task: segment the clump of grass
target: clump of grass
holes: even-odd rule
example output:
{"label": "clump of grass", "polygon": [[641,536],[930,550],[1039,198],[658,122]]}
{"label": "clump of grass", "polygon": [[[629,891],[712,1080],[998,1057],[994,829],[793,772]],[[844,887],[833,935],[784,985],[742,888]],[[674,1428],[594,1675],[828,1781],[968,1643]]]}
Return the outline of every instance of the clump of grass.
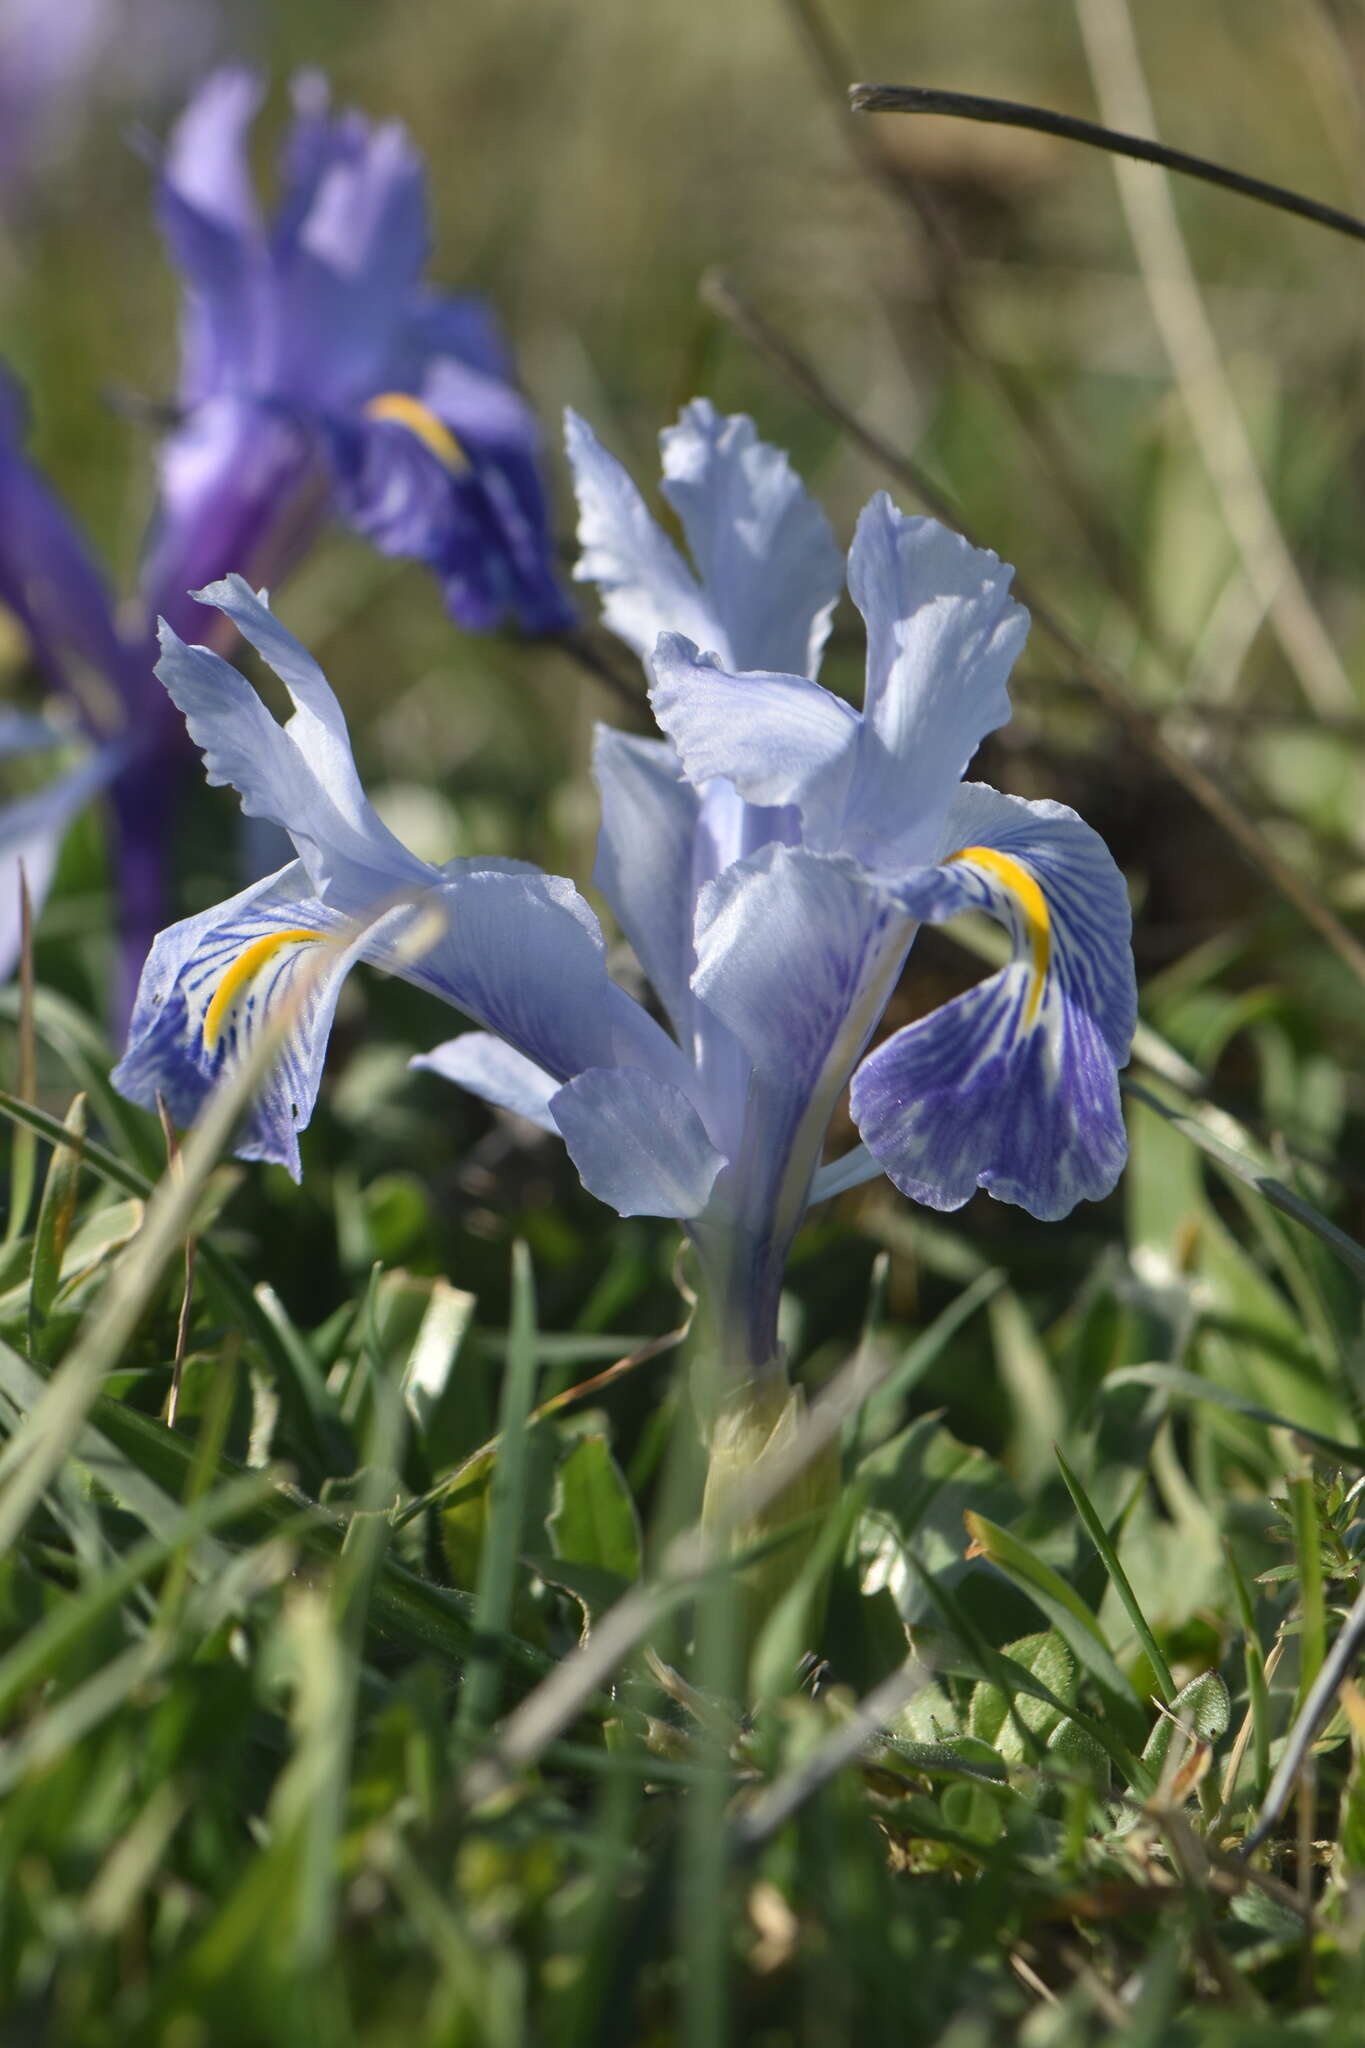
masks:
{"label": "clump of grass", "polygon": [[[1185,2039],[1213,2043],[1259,2018],[1347,2025],[1359,1997],[1361,1735],[1350,1689],[1320,1723],[1285,1817],[1248,1856],[1267,1782],[1355,1582],[1356,1428],[1349,1381],[1320,1375],[1314,1438],[1256,1398],[1296,1366],[1282,1311],[1304,1262],[1339,1304],[1351,1276],[1317,1264],[1312,1236],[1276,1236],[1254,1269],[1199,1171],[1184,1175],[1183,1259],[1158,1290],[1108,1253],[1046,1314],[1012,1252],[962,1294],[967,1239],[936,1224],[920,1246],[938,1322],[917,1337],[894,1314],[897,1261],[883,1262],[843,1411],[844,1489],[800,1538],[831,1590],[774,1614],[748,1668],[737,1653],[733,1572],[678,1546],[697,1478],[687,1403],[673,1403],[670,1450],[624,1376],[528,1421],[567,1350],[594,1367],[627,1333],[560,1338],[538,1330],[528,1258],[517,1253],[505,1332],[437,1277],[377,1268],[348,1307],[311,1330],[253,1288],[201,1189],[179,1184],[179,1230],[201,1236],[175,1428],[160,1419],[176,1363],[183,1275],[169,1252],[128,1339],[103,1310],[148,1256],[141,1204],[158,1200],[125,1133],[100,1140],[7,1097],[6,1115],[42,1143],[46,1193],[10,1250],[0,1302],[0,1414],[21,1448],[73,1355],[90,1361],[67,1452],[26,1501],[20,1462],[0,1461],[0,1511],[14,1514],[0,1613],[0,1857],[5,1873],[0,1969],[13,2021],[67,2042],[151,2039],[556,2041],[935,2038],[955,2025],[1003,2040]],[[966,1442],[935,1401],[977,1371],[1002,1371],[1022,1403],[989,1452]],[[636,1622],[562,1717],[536,1708],[626,1604]],[[1153,1117],[1154,1154],[1138,1142],[1130,1200],[1136,1249],[1151,1241],[1147,1190],[1175,1127]],[[1032,1457],[1024,1400],[1044,1398],[1060,1434],[1052,1472]],[[1230,1350],[1219,1285],[1242,1288],[1239,1340]],[[540,1728],[490,1775],[502,1728]],[[499,1383],[499,1433],[474,1442]]]}

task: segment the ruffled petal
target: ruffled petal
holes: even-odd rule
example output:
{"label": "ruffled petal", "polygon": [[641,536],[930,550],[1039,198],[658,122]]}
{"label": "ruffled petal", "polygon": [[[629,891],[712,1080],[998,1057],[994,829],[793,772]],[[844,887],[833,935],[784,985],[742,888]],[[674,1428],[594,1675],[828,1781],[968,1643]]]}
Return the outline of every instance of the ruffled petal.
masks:
{"label": "ruffled petal", "polygon": [[807,840],[819,844],[826,822],[840,817],[861,731],[857,714],[825,688],[798,675],[760,672],[730,673],[677,633],[662,634],[653,653],[651,702],[661,726],[671,739],[692,782],[699,786],[718,776],[730,781],[747,801],[764,806],[800,806]]}
{"label": "ruffled petal", "polygon": [[1007,596],[1013,569],[931,519],[904,516],[882,492],[863,509],[849,558],[849,588],[868,630],[867,684],[857,770],[851,790],[846,845],[875,865],[891,867],[934,858],[941,825],[967,765],[985,734],[1009,720],[1007,677],[1027,634],[1028,614]]}
{"label": "ruffled petal", "polygon": [[236,1148],[240,1157],[277,1162],[300,1178],[298,1134],[310,1120],[341,983],[361,948],[334,944],[346,925],[313,896],[302,863],[295,863],[230,900],[169,928],[156,940],[143,972],[131,1021],[127,1050],[110,1078],[128,1100],[155,1110],[159,1094],[177,1124],[189,1126],[224,1073],[246,1057],[276,1006],[298,988],[301,973],[309,977],[301,1008],[277,1061],[244,1119]]}
{"label": "ruffled petal", "polygon": [[232,576],[198,594],[203,602],[216,605],[280,676],[296,706],[292,719],[282,728],[239,671],[204,646],[187,646],[164,622],[158,675],[184,716],[191,737],[203,753],[209,783],[237,788],[247,814],[269,819],[290,833],[318,890],[342,911],[360,910],[373,901],[382,882],[397,888],[429,885],[437,874],[409,853],[376,816],[360,788],[342,710],[319,667],[240,577]]}
{"label": "ruffled petal", "polygon": [[474,1094],[498,1108],[523,1117],[547,1133],[558,1138],[561,1134],[550,1109],[550,1102],[561,1086],[556,1078],[496,1037],[484,1032],[469,1031],[409,1061],[411,1068],[433,1072]]}
{"label": "ruffled petal", "polygon": [[247,137],[264,95],[263,79],[244,66],[226,65],[212,72],[197,90],[177,120],[168,139],[162,166],[163,175],[181,201],[221,227],[243,236],[259,234],[260,224],[247,154]]}
{"label": "ruffled petal", "polygon": [[907,880],[900,899],[915,916],[939,922],[967,908],[985,909],[1009,928],[1014,944],[1010,963],[975,989],[897,1033],[862,1063],[851,1088],[853,1115],[864,1141],[902,1192],[939,1210],[960,1207],[979,1186],[1047,1221],[1063,1217],[1082,1199],[1098,1199],[1113,1188],[1127,1156],[1116,1073],[1127,1060],[1136,1014],[1130,911],[1122,877],[1099,837],[1065,806],[1006,797],[981,785],[967,785],[950,815],[948,860]]}
{"label": "ruffled petal", "polygon": [[283,198],[269,238],[275,314],[270,376],[276,392],[311,410],[347,405],[382,387],[406,324],[409,305],[428,253],[430,240],[423,161],[399,123],[373,124],[355,111],[330,114],[326,82],[312,72],[294,82],[295,119],[286,148]]}
{"label": "ruffled petal", "polygon": [[[727,664],[742,671],[767,670],[806,676],[815,675],[843,581],[843,560],[823,512],[807,494],[784,452],[758,439],[752,420],[743,415],[721,416],[705,398],[687,405],[677,424],[662,435],[664,495],[680,517],[709,608],[723,629]],[[688,630],[682,620],[665,621],[675,630]]]}
{"label": "ruffled petal", "polygon": [[645,660],[663,631],[678,631],[705,649],[725,654],[724,633],[681,555],[656,524],[624,467],[604,449],[586,423],[570,410],[565,415],[566,448],[573,471],[579,511],[577,535],[582,553],[573,573],[576,580],[595,582],[601,591],[604,624]]}
{"label": "ruffled petal", "polygon": [[590,1070],[580,1074],[553,1097],[549,1107],[586,1189],[623,1215],[646,1215],[685,1219],[701,1214],[725,1160],[711,1143],[695,1107],[680,1089],[634,1067]]}
{"label": "ruffled petal", "polygon": [[255,209],[247,157],[247,137],[264,92],[260,79],[241,67],[227,67],[210,74],[171,130],[158,181],[157,207],[160,224],[185,285],[186,303],[182,339],[181,399],[190,407],[219,390],[247,388],[256,370],[265,275],[263,242]]}
{"label": "ruffled petal", "polygon": [[612,908],[642,968],[682,1040],[690,1036],[694,842],[700,805],[672,748],[665,742],[632,736],[599,725],[594,740],[593,770],[600,794],[602,819],[593,878]]}

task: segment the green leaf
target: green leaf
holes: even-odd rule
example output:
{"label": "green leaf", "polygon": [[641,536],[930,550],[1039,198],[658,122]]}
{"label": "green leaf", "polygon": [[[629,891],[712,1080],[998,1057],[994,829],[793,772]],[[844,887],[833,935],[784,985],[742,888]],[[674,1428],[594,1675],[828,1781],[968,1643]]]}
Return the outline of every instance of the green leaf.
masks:
{"label": "green leaf", "polygon": [[993,1745],[1008,1762],[1026,1763],[1033,1752],[1029,1734],[1043,1742],[1063,1717],[1062,1708],[1075,1704],[1078,1678],[1075,1658],[1060,1634],[1053,1630],[1033,1634],[1007,1646],[1004,1653],[1022,1670],[1030,1673],[1051,1696],[1045,1699],[1033,1693],[1007,1692],[985,1679],[975,1685],[968,1707],[967,1726],[971,1734]]}
{"label": "green leaf", "polygon": [[1056,1446],[1055,1455],[1064,1480],[1084,1524],[1143,1646],[1166,1703],[1171,1704],[1175,1694],[1174,1680],[1164,1656],[1156,1642],[1106,1530],[1084,1490],[1072,1472],[1060,1448]]}
{"label": "green leaf", "polygon": [[1120,1368],[1106,1376],[1102,1392],[1133,1383],[1159,1387],[1180,1398],[1209,1402],[1270,1427],[1286,1429],[1355,1469],[1365,1469],[1365,1446],[1349,1444],[1315,1430],[1283,1414],[1268,1409],[1225,1386],[1178,1367],[1153,1363]]}
{"label": "green leaf", "polygon": [[525,1533],[528,1465],[528,1418],[533,1401],[538,1364],[535,1300],[529,1255],[525,1244],[514,1246],[512,1264],[512,1308],[508,1361],[499,1416],[499,1441],[489,1483],[487,1528],[480,1561],[475,1615],[480,1636],[466,1672],[456,1727],[463,1737],[479,1734],[493,1717],[498,1704],[502,1664],[499,1640],[508,1629]]}
{"label": "green leaf", "polygon": [[1143,1759],[1159,1777],[1165,1763],[1177,1723],[1183,1724],[1199,1741],[1213,1744],[1226,1733],[1230,1720],[1231,1704],[1227,1688],[1218,1672],[1210,1670],[1192,1679],[1179,1691],[1168,1712],[1160,1715],[1143,1750]]}
{"label": "green leaf", "polygon": [[1065,1411],[1054,1368],[1021,1299],[1011,1288],[994,1294],[988,1309],[1000,1380],[1014,1412],[1012,1468],[1018,1471],[1023,1492],[1031,1496],[1050,1471],[1053,1445],[1065,1426]]}
{"label": "green leaf", "polygon": [[980,1514],[970,1511],[963,1517],[975,1549],[1026,1591],[1059,1631],[1117,1710],[1136,1709],[1139,1700],[1132,1687],[1115,1662],[1097,1618],[1059,1573],[1017,1537]]}
{"label": "green leaf", "polygon": [[1110,1759],[1101,1745],[1088,1730],[1071,1717],[1063,1717],[1054,1727],[1047,1741],[1048,1755],[1068,1773],[1088,1778],[1098,1792],[1108,1791],[1111,1777]]}
{"label": "green leaf", "polygon": [[79,1093],[73,1099],[64,1124],[70,1140],[67,1146],[54,1149],[47,1173],[34,1232],[29,1284],[28,1316],[30,1352],[36,1357],[46,1357],[46,1325],[60,1282],[64,1256],[73,1225],[81,1177],[81,1148],[86,1132],[86,1097]]}
{"label": "green leaf", "polygon": [[603,1435],[590,1435],[579,1438],[559,1465],[555,1479],[554,1500],[546,1525],[555,1557],[608,1572],[619,1581],[633,1582],[640,1573],[641,1537],[637,1512],[630,1491]]}
{"label": "green leaf", "polygon": [[1365,1287],[1365,1248],[1310,1204],[1290,1189],[1259,1161],[1229,1144],[1205,1125],[1212,1112],[1197,1109],[1187,1114],[1171,1108],[1138,1083],[1123,1081],[1124,1093],[1161,1117],[1226,1173],[1260,1193],[1273,1206],[1311,1232],[1336,1255],[1361,1285]]}

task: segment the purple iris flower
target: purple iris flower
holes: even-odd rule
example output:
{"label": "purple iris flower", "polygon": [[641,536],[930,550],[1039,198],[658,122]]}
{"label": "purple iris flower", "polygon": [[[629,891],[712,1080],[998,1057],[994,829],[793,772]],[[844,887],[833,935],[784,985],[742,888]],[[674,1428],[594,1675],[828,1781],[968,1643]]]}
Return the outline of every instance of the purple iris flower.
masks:
{"label": "purple iris flower", "polygon": [[[193,758],[182,720],[154,677],[156,617],[187,631],[198,613],[189,591],[234,569],[274,586],[289,572],[331,513],[339,513],[384,553],[419,558],[435,572],[451,615],[473,630],[514,618],[528,633],[562,630],[574,615],[554,575],[535,419],[511,381],[510,364],[489,312],[477,299],[434,295],[420,283],[428,241],[422,164],[400,128],[328,111],[325,85],[311,77],[297,82],[279,206],[268,228],[257,216],[246,157],[247,132],[263,88],[249,72],[228,68],[209,77],[175,127],[158,175],[158,212],[187,289],[178,420],[158,448],[159,502],[136,596],[116,619],[109,590],[59,502],[20,452],[17,403],[0,387],[0,601],[16,612],[51,683],[70,699],[97,754],[47,792],[49,834],[40,857],[32,833],[0,833],[0,919],[11,920],[21,837],[35,894],[74,808],[100,780],[109,784],[128,1002],[137,971],[167,917],[167,852],[181,789]],[[221,620],[217,644],[230,649],[233,629]]]}
{"label": "purple iris flower", "polygon": [[[594,760],[604,814],[595,876],[653,988],[668,1028],[609,978],[599,922],[569,882],[508,862],[421,863],[382,826],[362,794],[339,707],[318,667],[238,578],[204,591],[273,666],[296,705],[283,729],[234,669],[167,629],[159,671],[215,781],[291,834],[298,860],[250,890],[163,933],[149,957],[116,1086],[148,1107],[160,1096],[187,1122],[310,957],[322,966],[242,1136],[241,1154],[299,1168],[298,1136],[313,1107],[339,982],[358,957],[439,995],[480,1025],[417,1062],[562,1137],[587,1189],[620,1212],[678,1218],[696,1245],[720,1359],[736,1382],[782,1380],[776,1311],[787,1254],[810,1203],[883,1171],[914,1200],[952,1210],[981,1188],[1049,1220],[1112,1189],[1126,1156],[1116,1082],[1136,1021],[1129,910],[1122,878],[1097,835],[1065,806],[1024,801],[961,779],[981,738],[1009,716],[1005,682],[1028,629],[1000,560],[877,496],[863,512],[848,560],[849,587],[868,627],[867,694],[860,714],[813,680],[844,571],[827,525],[780,453],[758,441],[751,423],[695,402],[664,438],[665,493],[688,538],[692,567],[657,526],[625,472],[577,420],[569,428],[580,502],[581,576],[602,586],[606,622],[647,660],[664,741],[600,731]],[[1010,961],[980,986],[868,1050],[920,924],[982,908],[1011,934]],[[821,1164],[830,1118],[849,1084],[861,1145],[843,1161]],[[317,952],[320,937],[358,930],[346,953]]]}
{"label": "purple iris flower", "polygon": [[509,357],[487,308],[476,297],[433,294],[421,281],[430,241],[423,165],[401,127],[329,111],[326,83],[312,74],[296,80],[278,207],[269,223],[259,215],[245,151],[263,87],[252,72],[229,67],[209,78],[172,132],[159,180],[159,217],[186,289],[179,427],[163,442],[160,459],[162,524],[149,567],[149,587],[179,600],[165,616],[185,622],[188,591],[232,568],[259,582],[261,557],[289,562],[330,510],[357,528],[383,553],[420,559],[437,575],[450,615],[467,628],[484,631],[510,616],[531,634],[563,630],[574,616],[554,572],[536,420],[513,383]]}

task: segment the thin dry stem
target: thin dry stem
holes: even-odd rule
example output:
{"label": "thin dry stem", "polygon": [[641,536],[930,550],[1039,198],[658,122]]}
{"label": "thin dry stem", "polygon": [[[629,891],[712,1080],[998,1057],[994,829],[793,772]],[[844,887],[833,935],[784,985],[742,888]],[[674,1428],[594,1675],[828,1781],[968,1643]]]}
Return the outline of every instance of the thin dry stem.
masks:
{"label": "thin dry stem", "polygon": [[[1358,711],[1357,696],[1287,546],[1263,480],[1191,265],[1165,171],[1114,157],[1113,169],[1147,295],[1194,437],[1249,584],[1265,597],[1269,621],[1309,703],[1318,711]],[[1078,18],[1102,114],[1116,126],[1154,134],[1154,119],[1127,0],[1075,0]]]}

